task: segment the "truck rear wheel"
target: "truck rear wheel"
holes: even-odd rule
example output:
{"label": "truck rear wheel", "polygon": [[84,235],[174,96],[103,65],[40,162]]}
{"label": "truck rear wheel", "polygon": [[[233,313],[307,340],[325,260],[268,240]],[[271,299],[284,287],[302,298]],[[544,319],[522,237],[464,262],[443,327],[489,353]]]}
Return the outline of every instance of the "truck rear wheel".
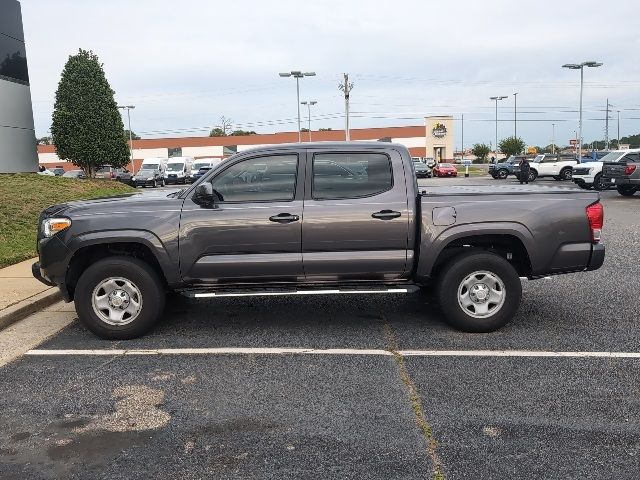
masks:
{"label": "truck rear wheel", "polygon": [[131,257],[115,256],[100,260],[85,270],[79,279],[75,290],[74,299],[79,319],[87,328],[100,337],[106,339],[130,339],[138,337],[149,331],[159,319],[164,309],[165,297],[164,289],[156,272],[145,262]]}
{"label": "truck rear wheel", "polygon": [[503,258],[493,253],[476,252],[457,256],[446,265],[440,274],[438,288],[438,298],[443,312],[449,324],[458,329],[467,332],[490,332],[498,329],[507,323],[516,313],[520,305],[522,290],[520,279],[514,267]]}
{"label": "truck rear wheel", "polygon": [[633,196],[637,190],[638,188],[639,187],[628,185],[620,185],[622,186],[617,186],[617,190],[620,195],[627,196]]}

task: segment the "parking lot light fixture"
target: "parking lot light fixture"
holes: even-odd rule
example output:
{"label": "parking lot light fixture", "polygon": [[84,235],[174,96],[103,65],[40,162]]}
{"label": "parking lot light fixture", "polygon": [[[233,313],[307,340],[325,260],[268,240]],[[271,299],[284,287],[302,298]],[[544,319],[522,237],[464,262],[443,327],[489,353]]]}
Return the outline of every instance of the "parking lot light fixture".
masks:
{"label": "parking lot light fixture", "polygon": [[302,101],[301,103],[302,105],[306,105],[308,109],[308,126],[309,142],[311,142],[311,106],[316,105],[318,101]]}
{"label": "parking lot light fixture", "polygon": [[301,142],[301,128],[300,105],[300,100],[299,79],[305,77],[311,76],[315,76],[317,74],[314,72],[304,72],[296,70],[297,71],[283,72],[279,73],[279,76],[285,78],[290,77],[294,77],[296,80],[297,104],[297,112],[298,134],[298,142]]}
{"label": "parking lot light fixture", "polygon": [[498,101],[508,98],[508,96],[494,96],[489,99],[495,101],[495,153],[497,157],[498,143]]}
{"label": "parking lot light fixture", "polygon": [[132,136],[130,116],[130,110],[135,109],[135,105],[125,105],[116,107],[127,111],[128,126],[129,136],[130,156],[131,170],[132,174],[136,173],[135,172],[135,167],[133,159],[133,151]]}
{"label": "parking lot light fixture", "polygon": [[604,64],[602,62],[590,61],[586,61],[579,64],[565,64],[561,67],[576,70],[580,70],[580,89],[579,112],[579,122],[578,145],[578,157],[577,159],[580,164],[581,159],[582,147],[582,127],[583,119],[582,121],[583,113],[582,115],[583,105],[583,96],[584,74],[584,67],[596,68],[601,66]]}

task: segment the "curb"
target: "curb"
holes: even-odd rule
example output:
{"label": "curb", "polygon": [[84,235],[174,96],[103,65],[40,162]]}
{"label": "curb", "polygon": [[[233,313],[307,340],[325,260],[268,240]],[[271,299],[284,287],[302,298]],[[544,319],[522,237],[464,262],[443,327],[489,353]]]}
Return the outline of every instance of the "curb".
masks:
{"label": "curb", "polygon": [[4,329],[16,322],[21,320],[30,315],[59,301],[62,297],[60,292],[56,287],[52,287],[34,296],[10,306],[0,312],[0,330]]}

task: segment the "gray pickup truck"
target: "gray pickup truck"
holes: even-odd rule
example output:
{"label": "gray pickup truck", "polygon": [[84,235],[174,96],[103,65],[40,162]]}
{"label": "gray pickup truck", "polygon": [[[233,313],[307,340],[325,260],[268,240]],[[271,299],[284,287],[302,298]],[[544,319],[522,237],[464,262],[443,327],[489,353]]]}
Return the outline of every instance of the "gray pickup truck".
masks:
{"label": "gray pickup truck", "polygon": [[48,285],[58,286],[67,301],[74,301],[80,320],[97,335],[111,339],[129,339],[146,333],[163,313],[166,291],[194,297],[277,295],[412,293],[433,285],[448,323],[466,332],[489,332],[501,327],[515,315],[521,301],[521,277],[534,279],[549,275],[598,269],[604,261],[605,247],[600,241],[604,213],[597,193],[553,187],[491,186],[438,186],[419,191],[409,150],[393,143],[310,143],[259,148],[234,155],[187,188],[166,197],[129,196],[63,204],[47,208],[40,216],[38,235],[39,262],[33,265],[33,275]]}
{"label": "gray pickup truck", "polygon": [[640,190],[640,153],[633,151],[617,162],[604,162],[602,173],[602,181],[614,185],[615,185],[619,194],[625,196],[633,196],[636,192]]}

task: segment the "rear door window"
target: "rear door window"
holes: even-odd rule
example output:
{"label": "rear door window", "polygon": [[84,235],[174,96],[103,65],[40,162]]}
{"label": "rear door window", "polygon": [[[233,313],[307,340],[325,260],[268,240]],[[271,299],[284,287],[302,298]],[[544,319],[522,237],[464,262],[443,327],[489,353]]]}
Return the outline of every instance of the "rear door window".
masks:
{"label": "rear door window", "polygon": [[314,199],[340,199],[366,197],[382,193],[389,190],[393,187],[393,178],[391,162],[387,155],[380,153],[329,153],[327,154],[315,154],[313,160],[313,174],[312,195]]}

